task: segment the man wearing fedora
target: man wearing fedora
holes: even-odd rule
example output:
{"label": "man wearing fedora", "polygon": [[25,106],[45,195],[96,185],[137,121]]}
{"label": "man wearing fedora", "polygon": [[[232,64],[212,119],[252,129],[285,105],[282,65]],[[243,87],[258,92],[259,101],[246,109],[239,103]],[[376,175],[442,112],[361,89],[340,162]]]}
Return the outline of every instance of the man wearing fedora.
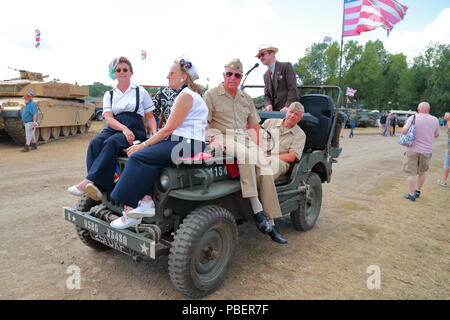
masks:
{"label": "man wearing fedora", "polygon": [[297,84],[296,75],[290,62],[278,62],[275,56],[278,51],[278,48],[266,44],[260,46],[257,53],[256,58],[260,59],[261,63],[267,66],[268,69],[264,76],[265,91],[264,96],[264,106],[266,111],[281,111],[286,112],[291,103],[299,100],[299,96],[297,88]]}
{"label": "man wearing fedora", "polygon": [[37,148],[35,137],[35,130],[38,126],[37,120],[38,116],[38,108],[35,102],[32,101],[33,97],[33,91],[31,90],[24,95],[25,105],[22,112],[22,120],[24,124],[26,137],[26,143],[22,152],[27,152],[31,149],[32,150],[38,149]]}
{"label": "man wearing fedora", "polygon": [[[273,172],[266,158],[263,149],[258,146],[258,137],[260,117],[257,112],[252,99],[248,94],[238,88],[243,76],[243,67],[240,59],[234,59],[225,65],[225,69],[223,74],[224,82],[217,87],[209,89],[204,95],[204,99],[209,109],[207,137],[210,136],[210,147],[216,150],[223,150],[228,156],[236,158],[239,169],[242,196],[249,199],[254,215],[257,227],[262,233],[269,235],[272,240],[281,244],[288,243],[275,227],[274,219],[282,216],[277,193],[273,177]],[[257,132],[254,136],[250,131]]]}

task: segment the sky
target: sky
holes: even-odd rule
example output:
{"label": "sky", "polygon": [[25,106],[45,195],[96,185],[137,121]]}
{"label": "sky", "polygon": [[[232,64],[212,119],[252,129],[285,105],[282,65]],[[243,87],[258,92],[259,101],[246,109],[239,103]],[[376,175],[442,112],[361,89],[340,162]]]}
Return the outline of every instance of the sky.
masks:
{"label": "sky", "polygon": [[[130,59],[134,68],[133,82],[142,85],[167,85],[167,72],[176,57],[185,56],[197,67],[200,76],[199,83],[203,85],[216,86],[222,81],[223,66],[233,58],[240,58],[246,71],[259,61],[254,57],[260,44],[269,44],[279,48],[276,60],[294,63],[304,56],[306,48],[328,36],[340,42],[342,27],[343,0],[192,0],[188,1],[174,0],[153,1],[149,0],[79,0],[75,1],[23,0],[18,2],[2,1],[0,24],[0,79],[18,78],[18,73],[8,67],[44,73],[53,79],[86,85],[98,82],[113,86],[115,82],[108,77],[108,65],[115,57],[124,56]],[[409,60],[422,53],[430,41],[450,44],[450,0],[400,0],[408,9],[405,19],[396,25],[388,38],[383,28],[352,37],[346,37],[343,41],[356,40],[361,44],[371,40],[381,40],[390,53],[405,53]],[[263,74],[267,68],[261,65],[249,75],[246,85],[263,85]],[[41,47],[35,48],[35,29],[41,30]],[[141,50],[147,50],[147,59],[141,60]]]}

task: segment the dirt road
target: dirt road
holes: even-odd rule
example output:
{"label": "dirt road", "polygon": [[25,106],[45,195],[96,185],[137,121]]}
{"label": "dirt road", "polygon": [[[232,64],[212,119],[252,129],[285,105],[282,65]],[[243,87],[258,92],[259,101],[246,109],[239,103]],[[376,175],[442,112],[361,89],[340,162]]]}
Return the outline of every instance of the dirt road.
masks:
{"label": "dirt road", "polygon": [[[315,229],[305,233],[295,231],[287,217],[278,222],[279,229],[290,242],[282,247],[258,232],[252,223],[239,226],[239,243],[236,258],[222,288],[205,299],[448,299],[450,263],[449,208],[450,189],[437,186],[434,181],[441,176],[443,153],[446,148],[446,135],[442,134],[435,144],[431,170],[420,200],[415,203],[402,199],[405,188],[401,165],[402,148],[391,138],[378,136],[375,129],[358,129],[354,139],[345,138],[340,141],[344,151],[333,169],[332,183],[324,186],[322,211]],[[172,286],[167,269],[168,260],[165,256],[155,261],[135,263],[130,258],[112,250],[98,253],[83,245],[76,236],[73,225],[64,221],[61,207],[75,205],[77,199],[66,192],[66,188],[80,180],[85,174],[85,153],[89,140],[100,128],[98,121],[89,134],[39,146],[39,150],[24,154],[8,140],[0,140],[0,299],[186,299]],[[81,269],[81,289],[67,289],[68,268],[74,265]],[[370,266],[377,266],[381,273],[380,289],[369,290],[366,283],[371,273]]]}

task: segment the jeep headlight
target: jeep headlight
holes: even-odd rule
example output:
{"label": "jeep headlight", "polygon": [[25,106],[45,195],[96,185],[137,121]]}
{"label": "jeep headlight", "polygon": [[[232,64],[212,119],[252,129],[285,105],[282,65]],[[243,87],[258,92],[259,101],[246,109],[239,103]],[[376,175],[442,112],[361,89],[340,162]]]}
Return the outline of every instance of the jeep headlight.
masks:
{"label": "jeep headlight", "polygon": [[160,185],[163,190],[163,191],[167,191],[169,187],[170,183],[170,179],[168,175],[164,173],[163,172],[160,176]]}

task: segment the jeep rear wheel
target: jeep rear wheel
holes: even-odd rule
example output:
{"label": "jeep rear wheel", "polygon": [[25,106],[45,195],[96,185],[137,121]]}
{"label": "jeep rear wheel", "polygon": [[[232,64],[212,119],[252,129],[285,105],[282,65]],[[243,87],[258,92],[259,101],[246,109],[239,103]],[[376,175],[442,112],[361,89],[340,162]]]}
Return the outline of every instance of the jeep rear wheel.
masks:
{"label": "jeep rear wheel", "polygon": [[169,274],[172,282],[177,289],[182,293],[192,298],[198,298],[203,297],[215,291],[223,282],[227,271],[231,265],[236,249],[238,233],[236,222],[232,214],[227,210],[221,207],[209,205],[197,208],[190,214],[186,217],[176,232],[170,251],[169,260]]}
{"label": "jeep rear wheel", "polygon": [[320,212],[322,199],[322,183],[320,178],[317,173],[311,172],[306,180],[306,184],[307,188],[306,194],[302,196],[300,203],[299,208],[291,213],[290,215],[292,223],[295,229],[301,231],[307,231],[313,228],[318,218]]}
{"label": "jeep rear wheel", "polygon": [[[75,229],[78,237],[85,245],[95,250],[100,251],[105,251],[111,248],[93,239],[92,238],[88,230],[81,228],[77,226]],[[93,200],[86,195],[82,195],[79,200],[76,208],[78,211],[87,212],[93,207],[98,205],[102,202]]]}

